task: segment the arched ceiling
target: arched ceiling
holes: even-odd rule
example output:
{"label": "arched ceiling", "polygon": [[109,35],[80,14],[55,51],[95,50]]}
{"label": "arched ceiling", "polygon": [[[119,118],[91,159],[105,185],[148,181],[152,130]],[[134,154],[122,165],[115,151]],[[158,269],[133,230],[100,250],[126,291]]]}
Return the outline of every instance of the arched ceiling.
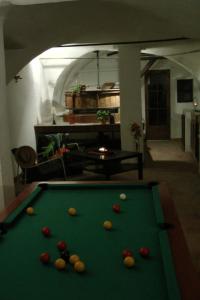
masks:
{"label": "arched ceiling", "polygon": [[[86,43],[96,44],[107,43],[139,43],[142,49],[152,47],[165,45],[165,40],[172,40],[166,43],[170,48],[187,45],[193,45],[193,40],[195,40],[197,49],[199,48],[200,28],[198,23],[200,18],[200,2],[197,0],[184,1],[176,0],[161,1],[157,0],[148,1],[144,0],[135,0],[91,1],[87,0],[85,1],[63,1],[65,2],[51,1],[29,1],[29,4],[34,3],[45,2],[45,4],[23,5],[11,5],[10,9],[6,17],[4,29],[5,34],[6,62],[8,80],[14,76],[18,71],[34,57],[43,51],[51,47],[71,43],[77,44]],[[14,0],[11,3],[23,4],[26,1]]]}
{"label": "arched ceiling", "polygon": [[9,46],[9,41],[13,41],[22,48],[35,46],[37,41],[41,46],[45,45],[47,40],[51,39],[52,43],[58,46],[61,41],[69,43],[94,43],[138,41],[171,39],[175,38],[184,37],[184,32],[178,26],[174,27],[175,24],[170,24],[166,22],[166,18],[128,4],[124,4],[107,1],[103,3],[93,1],[88,4],[82,1],[76,2],[67,2],[35,5],[19,6],[12,6],[5,22],[5,42],[7,49]]}

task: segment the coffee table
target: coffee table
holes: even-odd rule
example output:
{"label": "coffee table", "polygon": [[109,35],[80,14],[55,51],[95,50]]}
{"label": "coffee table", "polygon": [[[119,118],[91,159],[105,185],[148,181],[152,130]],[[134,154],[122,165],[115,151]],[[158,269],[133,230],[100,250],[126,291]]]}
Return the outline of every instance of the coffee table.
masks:
{"label": "coffee table", "polygon": [[[138,172],[138,179],[143,179],[143,157],[142,153],[138,152],[127,151],[115,150],[105,152],[101,152],[96,149],[89,149],[84,151],[74,151],[70,152],[71,157],[72,156],[81,158],[85,162],[84,170],[96,173],[105,174],[106,179],[110,179],[111,175],[136,169]],[[121,161],[131,158],[136,158],[136,162],[126,163],[121,163]]]}

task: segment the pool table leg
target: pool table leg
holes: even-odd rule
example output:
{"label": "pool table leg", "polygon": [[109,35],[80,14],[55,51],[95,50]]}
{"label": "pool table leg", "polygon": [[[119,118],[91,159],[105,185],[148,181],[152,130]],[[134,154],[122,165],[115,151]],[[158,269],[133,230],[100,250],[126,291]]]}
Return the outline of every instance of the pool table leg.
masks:
{"label": "pool table leg", "polygon": [[142,153],[139,152],[138,155],[138,176],[139,180],[142,180],[143,178],[143,157]]}
{"label": "pool table leg", "polygon": [[103,163],[103,168],[106,180],[110,180],[111,175],[110,172],[110,167],[111,167],[109,163]]}
{"label": "pool table leg", "polygon": [[110,174],[108,173],[106,173],[106,180],[110,180]]}

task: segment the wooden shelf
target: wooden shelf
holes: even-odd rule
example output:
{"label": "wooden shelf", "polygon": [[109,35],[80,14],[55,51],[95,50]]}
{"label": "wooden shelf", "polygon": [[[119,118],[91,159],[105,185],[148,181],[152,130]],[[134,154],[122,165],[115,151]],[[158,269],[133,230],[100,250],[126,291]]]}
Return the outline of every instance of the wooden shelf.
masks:
{"label": "wooden shelf", "polygon": [[[96,115],[97,110],[102,109],[109,110],[113,115],[115,122],[120,122],[120,116],[119,112],[120,104],[120,89],[109,89],[107,90],[91,90],[83,91],[79,93],[75,93],[67,91],[65,94],[65,104],[67,109],[71,110],[74,115],[78,117],[76,122],[84,122],[84,118],[83,115],[85,115],[85,119],[87,123],[95,121]],[[69,117],[66,114],[64,117],[64,122],[67,122]],[[78,115],[82,115],[79,121]]]}
{"label": "wooden shelf", "polygon": [[74,114],[97,114],[95,113],[99,110],[107,110],[111,113],[118,113],[119,111],[119,107],[103,107],[99,108],[100,107],[96,108],[74,108],[72,109]]}

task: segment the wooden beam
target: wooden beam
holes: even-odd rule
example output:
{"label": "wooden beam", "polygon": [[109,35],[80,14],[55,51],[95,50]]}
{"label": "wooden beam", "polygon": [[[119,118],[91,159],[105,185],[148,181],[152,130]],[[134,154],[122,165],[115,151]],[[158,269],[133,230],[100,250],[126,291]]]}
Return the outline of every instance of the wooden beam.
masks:
{"label": "wooden beam", "polygon": [[166,58],[162,56],[152,55],[154,54],[141,53],[141,60],[149,60],[155,58],[158,60],[159,59],[166,59]]}
{"label": "wooden beam", "polygon": [[109,42],[104,42],[100,43],[96,42],[86,43],[76,43],[66,44],[58,46],[59,47],[74,47],[89,46],[114,45],[123,45],[136,44],[155,43],[177,41],[188,40],[191,38],[184,37],[180,36],[182,37],[172,38],[161,39],[151,40],[143,40],[131,41],[127,41]]}
{"label": "wooden beam", "polygon": [[157,57],[152,57],[154,58],[151,58],[147,64],[145,66],[141,72],[141,78],[148,72],[150,68],[154,63],[157,59]]}
{"label": "wooden beam", "polygon": [[114,51],[107,53],[107,56],[110,56],[115,55],[119,53],[119,51],[115,50],[117,51]]}

